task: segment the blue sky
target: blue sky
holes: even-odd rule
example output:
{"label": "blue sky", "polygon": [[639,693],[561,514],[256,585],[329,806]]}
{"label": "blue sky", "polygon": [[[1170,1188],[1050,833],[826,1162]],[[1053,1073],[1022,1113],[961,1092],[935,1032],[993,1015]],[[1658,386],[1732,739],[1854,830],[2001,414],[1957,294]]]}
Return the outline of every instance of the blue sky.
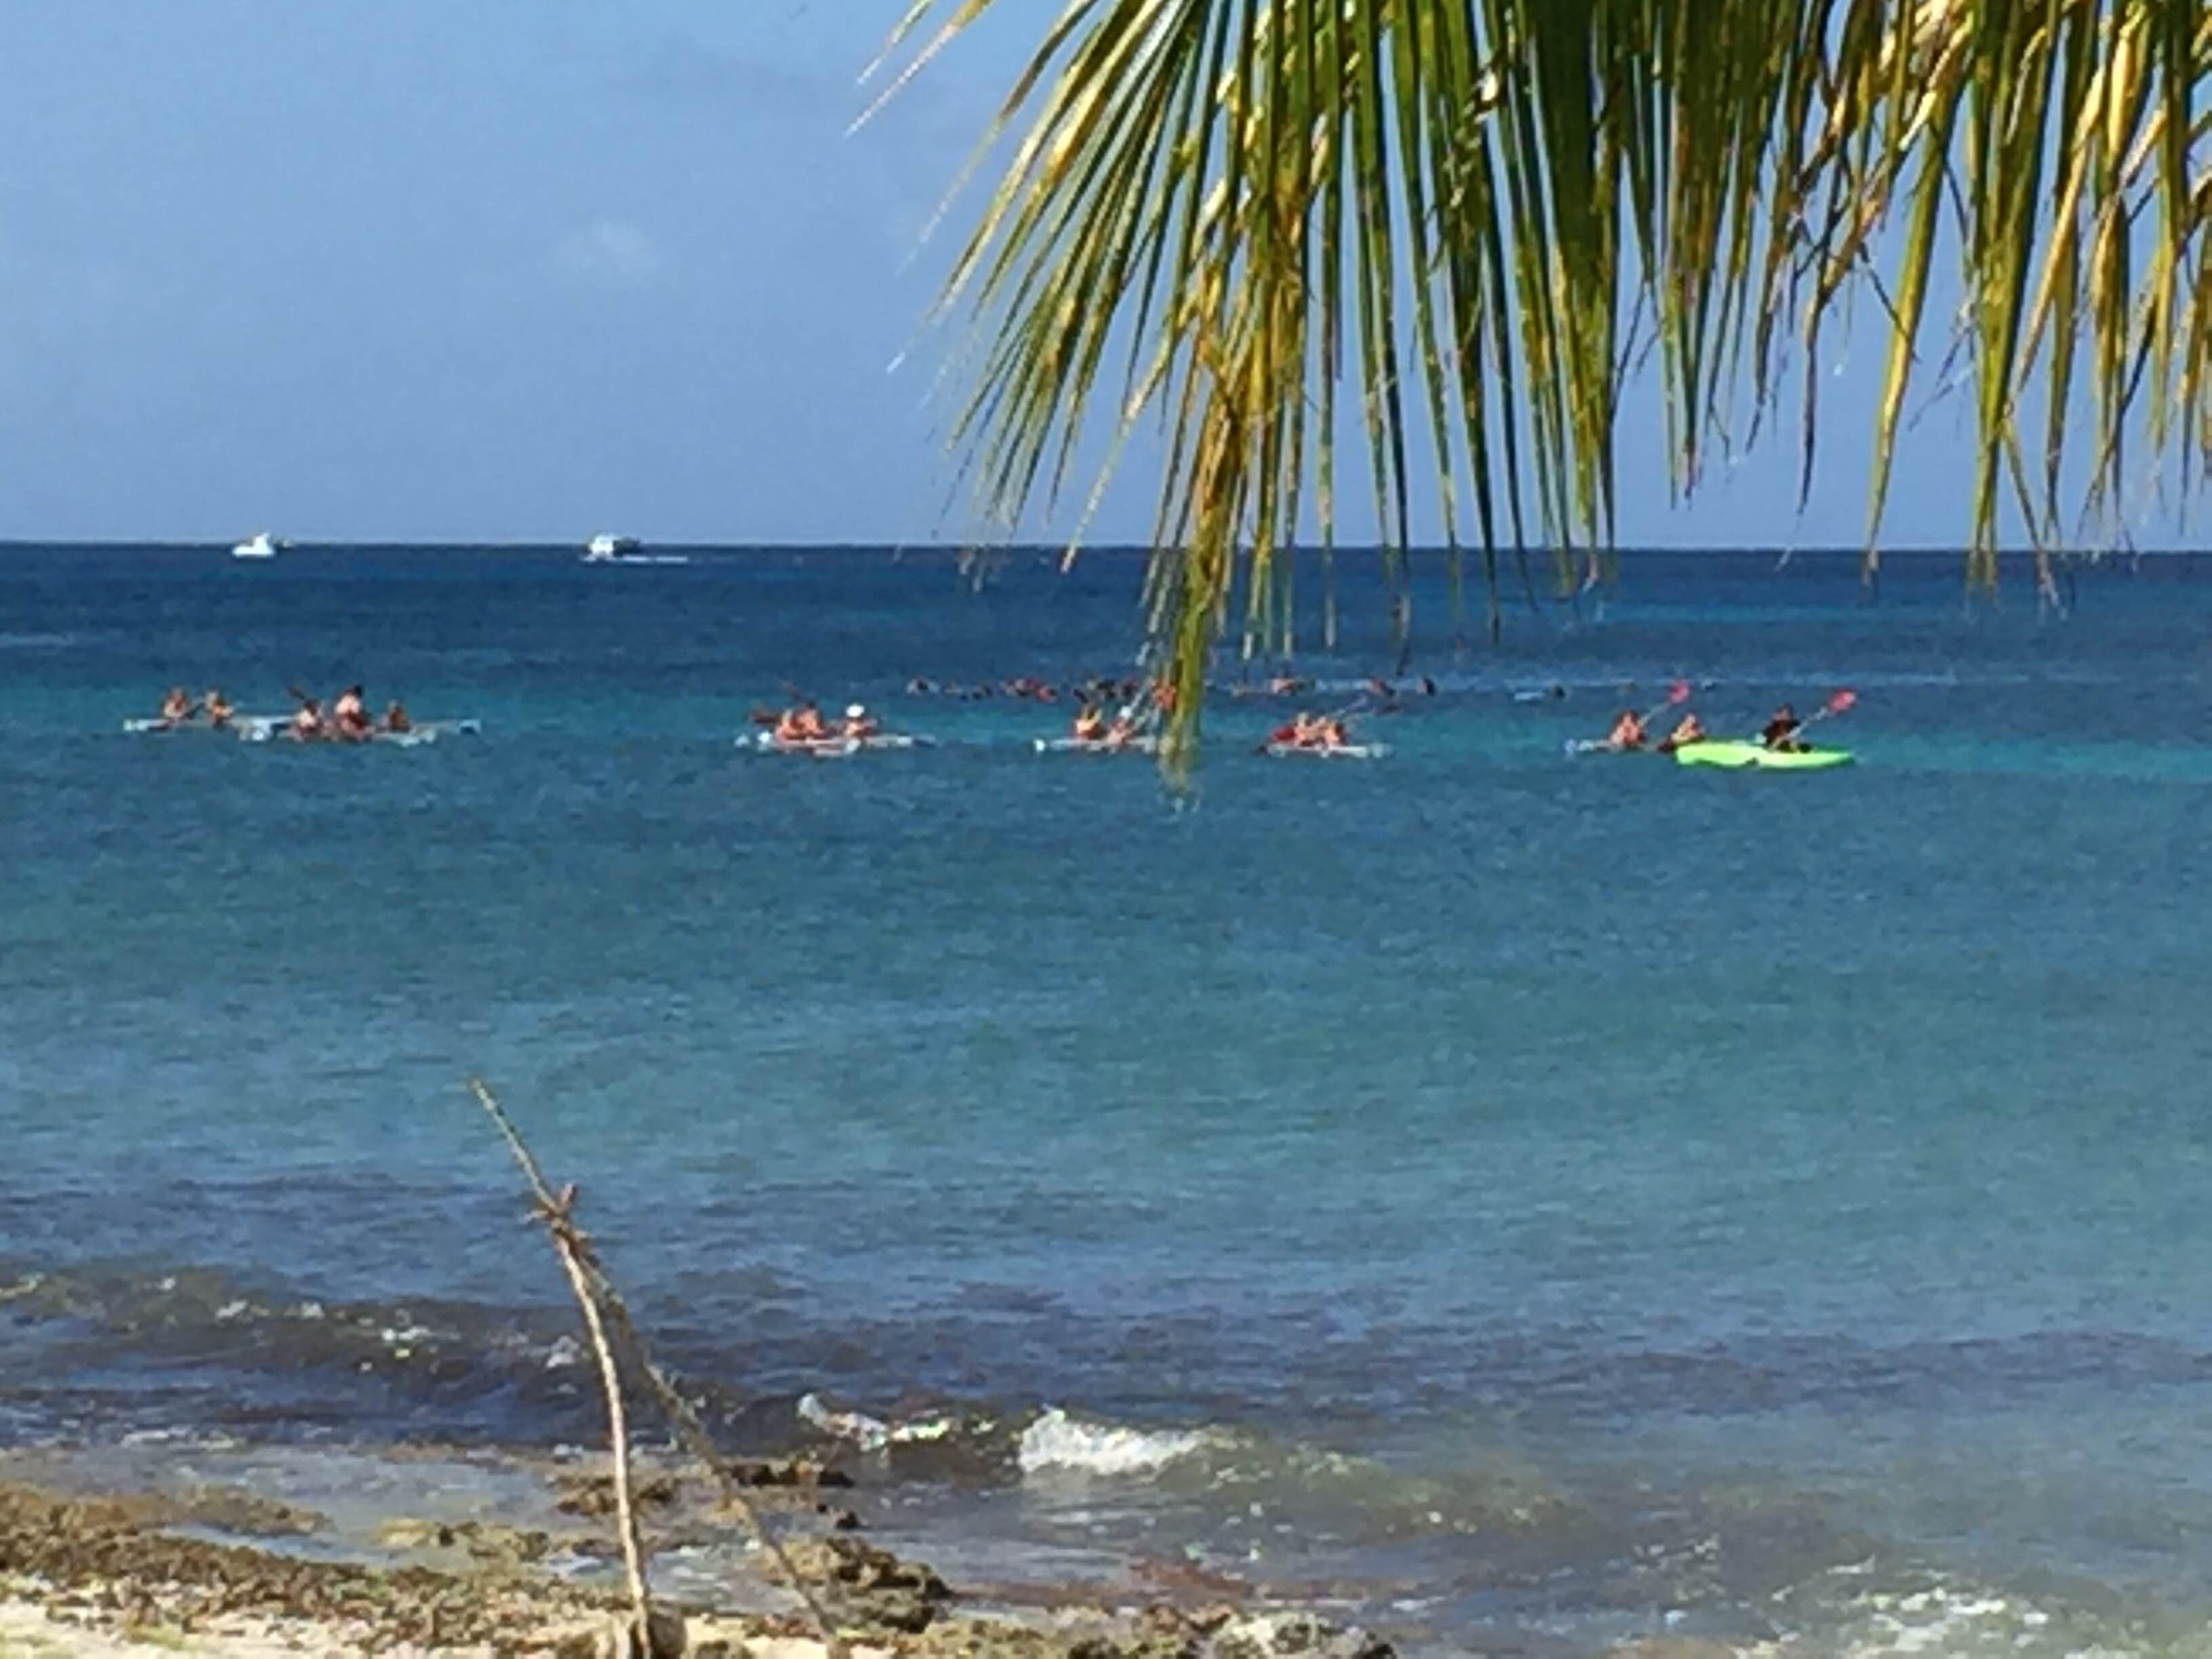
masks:
{"label": "blue sky", "polygon": [[[854,81],[905,0],[397,0],[337,7],[276,0],[9,0],[0,14],[0,538],[227,538],[262,526],[299,538],[571,541],[604,527],[665,540],[916,541],[962,534],[927,342],[894,374],[929,301],[944,251],[917,238],[1050,5],[1014,0],[855,137],[845,130],[865,100]],[[1683,510],[1670,507],[1655,433],[1625,433],[1621,535],[1628,542],[1790,546],[1855,542],[1862,532],[1867,426],[1880,341],[1872,330],[1824,367],[1826,450],[1809,513],[1796,518],[1794,438],[1763,447]],[[1963,532],[1964,402],[1926,415],[1900,458],[1889,539],[1948,544]],[[1100,539],[1141,538],[1150,496],[1141,462],[1094,530]],[[2134,515],[2154,540],[2171,540],[2172,512]]]}

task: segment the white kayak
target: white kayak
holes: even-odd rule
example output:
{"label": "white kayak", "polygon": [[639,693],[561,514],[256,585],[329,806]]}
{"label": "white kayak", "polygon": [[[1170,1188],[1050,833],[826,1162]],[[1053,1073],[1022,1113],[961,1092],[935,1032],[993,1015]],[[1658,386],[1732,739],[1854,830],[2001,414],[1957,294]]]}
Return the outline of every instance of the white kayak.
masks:
{"label": "white kayak", "polygon": [[[481,720],[475,718],[418,722],[404,732],[373,731],[366,738],[320,738],[304,740],[302,746],[349,746],[372,744],[406,747],[423,746],[447,736],[474,736],[481,733]],[[240,727],[239,736],[245,741],[264,743],[289,740],[290,717],[283,717],[270,723]]]}
{"label": "white kayak", "polygon": [[805,756],[815,758],[840,758],[864,751],[909,750],[930,745],[930,739],[910,734],[879,732],[864,738],[835,734],[817,739],[781,739],[772,730],[761,730],[740,736],[736,740],[739,748],[751,748],[764,753]]}
{"label": "white kayak", "polygon": [[1300,757],[1372,760],[1386,757],[1391,750],[1388,744],[1375,743],[1321,744],[1304,744],[1272,742],[1263,745],[1261,752],[1271,757]]}
{"label": "white kayak", "polygon": [[287,723],[291,716],[285,714],[234,714],[220,726],[198,716],[178,723],[156,717],[128,719],[122,722],[122,732],[131,734],[160,735],[197,733],[234,737],[243,737]]}
{"label": "white kayak", "polygon": [[1034,738],[1034,750],[1040,754],[1069,753],[1091,755],[1134,754],[1149,755],[1158,753],[1158,739],[1146,736],[1134,736],[1117,743],[1104,739],[1090,739],[1070,737],[1056,738]]}

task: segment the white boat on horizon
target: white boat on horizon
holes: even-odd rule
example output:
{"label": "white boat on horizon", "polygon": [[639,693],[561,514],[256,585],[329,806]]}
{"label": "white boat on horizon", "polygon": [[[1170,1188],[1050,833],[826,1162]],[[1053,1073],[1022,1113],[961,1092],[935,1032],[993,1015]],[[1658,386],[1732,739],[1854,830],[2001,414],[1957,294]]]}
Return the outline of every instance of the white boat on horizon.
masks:
{"label": "white boat on horizon", "polygon": [[642,544],[637,538],[602,533],[591,538],[581,561],[589,563],[635,565],[684,565],[690,562],[690,556],[682,554],[649,554],[641,550]]}
{"label": "white boat on horizon", "polygon": [[245,560],[264,560],[274,558],[279,550],[279,544],[266,532],[258,532],[247,540],[235,544],[231,550],[233,558]]}

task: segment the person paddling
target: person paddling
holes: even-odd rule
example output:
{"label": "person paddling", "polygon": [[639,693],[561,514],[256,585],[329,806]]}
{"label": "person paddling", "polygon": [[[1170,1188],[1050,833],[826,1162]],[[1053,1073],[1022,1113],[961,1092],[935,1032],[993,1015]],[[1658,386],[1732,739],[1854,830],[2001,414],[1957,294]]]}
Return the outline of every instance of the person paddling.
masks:
{"label": "person paddling", "polygon": [[201,706],[212,728],[221,730],[228,728],[234,709],[219,688],[209,688]]}
{"label": "person paddling", "polygon": [[328,735],[319,702],[313,698],[301,696],[298,708],[291,718],[287,729],[289,737],[296,741],[311,741],[322,739]]}
{"label": "person paddling", "polygon": [[1786,702],[1779,706],[1761,731],[1759,740],[1766,750],[1779,752],[1802,752],[1806,747],[1800,736],[1803,722],[1796,716],[1791,705]]}
{"label": "person paddling", "polygon": [[1706,741],[1710,735],[1692,710],[1685,713],[1674,730],[1657,744],[1658,752],[1670,754],[1686,745]]}
{"label": "person paddling", "polygon": [[1343,718],[1334,714],[1320,714],[1300,712],[1291,725],[1289,742],[1291,746],[1304,749],[1327,750],[1343,746],[1348,742],[1348,734]]}
{"label": "person paddling", "polygon": [[1073,738],[1079,744],[1104,743],[1108,733],[1108,724],[1103,711],[1094,703],[1086,703],[1079,708],[1073,723]]}
{"label": "person paddling", "polygon": [[191,719],[194,710],[189,694],[180,685],[171,688],[162,699],[160,708],[159,720],[165,728],[186,723]]}
{"label": "person paddling", "polygon": [[389,704],[383,718],[383,731],[392,734],[404,734],[414,730],[410,717],[399,700],[396,698]]}
{"label": "person paddling", "polygon": [[1603,743],[1604,747],[1615,752],[1628,752],[1644,750],[1648,741],[1648,731],[1644,719],[1635,709],[1625,708],[1620,711]]}
{"label": "person paddling", "polygon": [[1107,749],[1117,750],[1124,749],[1139,740],[1140,732],[1138,722],[1129,708],[1125,707],[1117,712],[1107,727],[1103,740]]}
{"label": "person paddling", "polygon": [[348,741],[365,740],[374,734],[366,708],[362,686],[356,684],[343,690],[333,701],[330,715],[334,735]]}
{"label": "person paddling", "polygon": [[841,734],[847,738],[857,741],[869,738],[878,735],[880,729],[878,724],[868,714],[864,705],[855,702],[847,706]]}
{"label": "person paddling", "polygon": [[[1625,707],[1615,720],[1606,738],[1597,743],[1570,745],[1573,749],[1585,750],[1593,749],[1613,753],[1642,752],[1650,744],[1652,725],[1668,708],[1686,705],[1692,693],[1687,682],[1678,678],[1670,686],[1665,699],[1644,712]],[[1671,743],[1695,740],[1681,737],[1680,726]],[[1667,752],[1669,745],[1662,743],[1660,752]]]}
{"label": "person paddling", "polygon": [[775,728],[775,737],[778,742],[793,744],[819,743],[831,735],[816,707],[811,702],[802,702],[786,710],[779,718]]}
{"label": "person paddling", "polygon": [[1351,746],[1346,716],[1341,714],[1316,714],[1301,710],[1288,722],[1272,730],[1258,752],[1313,751],[1328,752]]}

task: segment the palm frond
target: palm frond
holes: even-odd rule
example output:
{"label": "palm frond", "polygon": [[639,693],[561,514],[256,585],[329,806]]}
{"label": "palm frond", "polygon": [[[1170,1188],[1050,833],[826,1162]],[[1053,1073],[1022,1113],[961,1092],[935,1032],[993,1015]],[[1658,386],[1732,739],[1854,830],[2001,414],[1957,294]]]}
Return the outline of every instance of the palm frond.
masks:
{"label": "palm frond", "polygon": [[[1476,545],[1493,629],[1502,553],[1541,540],[1563,588],[1607,566],[1614,532],[1615,442],[1630,365],[1653,345],[1677,487],[1692,490],[1740,399],[1759,425],[1780,400],[1791,339],[1804,356],[1803,465],[1819,444],[1814,374],[1825,323],[1862,290],[1877,300],[1889,332],[1868,503],[1871,562],[1941,260],[1955,258],[1961,309],[1948,327],[1972,385],[1977,440],[1963,527],[1971,580],[1989,583],[2008,513],[2043,555],[2063,535],[2072,432],[2087,395],[2090,449],[2074,493],[2086,519],[2113,521],[2131,436],[2200,483],[2212,459],[2212,11],[2195,0],[1068,0],[1013,88],[989,138],[1020,135],[953,266],[944,307],[967,313],[985,343],[954,430],[1000,522],[1055,501],[1102,397],[1112,458],[1148,417],[1165,434],[1147,612],[1161,678],[1176,689],[1167,764],[1189,763],[1211,652],[1232,630],[1246,652],[1286,646],[1297,624],[1285,550],[1338,540],[1340,424],[1356,428],[1402,628],[1404,556],[1425,499],[1452,550]],[[895,88],[977,21],[994,0],[916,0],[886,53]],[[2039,446],[2023,428],[2039,403]]]}

